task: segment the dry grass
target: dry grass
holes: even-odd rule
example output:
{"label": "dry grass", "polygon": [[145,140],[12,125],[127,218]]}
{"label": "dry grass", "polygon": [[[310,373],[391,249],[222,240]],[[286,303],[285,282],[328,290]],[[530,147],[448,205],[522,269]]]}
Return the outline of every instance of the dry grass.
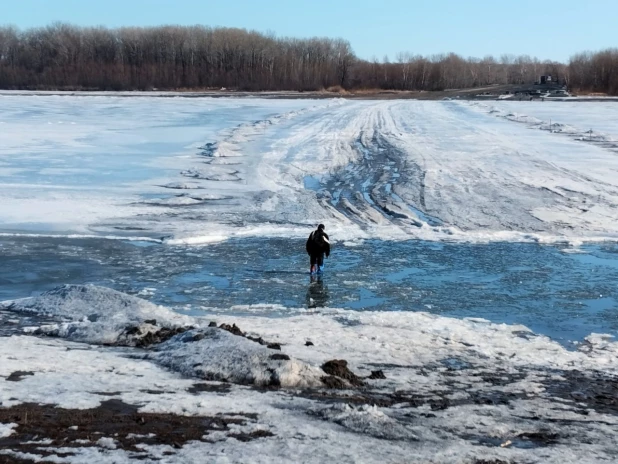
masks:
{"label": "dry grass", "polygon": [[348,94],[349,92],[341,86],[339,85],[335,85],[337,86],[331,86],[326,89],[326,92],[332,93],[343,94]]}

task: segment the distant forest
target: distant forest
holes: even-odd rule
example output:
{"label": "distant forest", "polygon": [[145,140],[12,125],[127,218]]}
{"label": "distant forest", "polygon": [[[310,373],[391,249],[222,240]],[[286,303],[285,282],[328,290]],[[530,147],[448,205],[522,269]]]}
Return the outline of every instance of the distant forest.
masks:
{"label": "distant forest", "polygon": [[181,89],[292,90],[296,91],[377,89],[388,90],[437,90],[475,88],[495,84],[530,84],[546,73],[574,90],[618,94],[618,49],[574,55],[568,63],[541,61],[529,56],[504,55],[500,57],[464,58],[452,53],[427,57],[403,52],[392,61],[386,59],[363,60],[355,56],[349,43],[341,39],[317,38],[304,39],[282,38],[243,29],[171,26],[111,29],[100,27],[80,27],[64,24],[54,24],[47,27],[21,30],[11,27],[0,27],[0,89],[164,90]]}

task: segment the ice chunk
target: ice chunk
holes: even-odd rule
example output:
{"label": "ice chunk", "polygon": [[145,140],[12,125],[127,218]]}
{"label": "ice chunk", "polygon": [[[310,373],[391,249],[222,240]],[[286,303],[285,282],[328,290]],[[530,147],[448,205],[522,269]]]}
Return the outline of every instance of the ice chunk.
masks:
{"label": "ice chunk", "polygon": [[270,349],[246,338],[232,334],[226,331],[214,327],[203,330],[190,330],[171,339],[157,347],[157,353],[152,356],[156,362],[184,375],[243,384],[253,384],[263,386],[302,387],[317,387],[323,385],[321,378],[325,376],[324,372],[308,364],[281,354],[276,350]]}

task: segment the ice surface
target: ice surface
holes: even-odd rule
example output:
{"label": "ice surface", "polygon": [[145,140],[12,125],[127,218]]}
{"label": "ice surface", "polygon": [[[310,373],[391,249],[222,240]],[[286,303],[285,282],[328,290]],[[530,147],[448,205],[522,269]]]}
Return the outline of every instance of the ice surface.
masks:
{"label": "ice surface", "polygon": [[[265,222],[276,223],[290,235],[298,235],[298,222],[327,222],[335,234],[353,238],[377,237],[395,239],[415,237],[433,240],[575,242],[614,239],[616,235],[613,205],[616,161],[610,149],[583,145],[576,140],[556,139],[547,131],[530,132],[523,126],[496,119],[493,114],[482,114],[460,102],[389,102],[355,102],[297,115],[289,121],[275,125],[262,135],[251,134],[241,140],[227,141],[228,146],[237,145],[235,152],[245,151],[251,155],[259,182],[252,182],[269,193],[267,202],[261,203],[263,196],[255,197],[254,210],[241,204],[232,206],[239,214],[229,214],[230,205],[226,205],[225,215],[243,217],[245,232],[224,224],[217,224],[218,231],[227,230],[230,236],[245,234],[276,234],[275,228],[265,227]],[[175,243],[182,243],[183,235],[194,235],[188,228],[176,234]],[[591,155],[597,159],[593,165],[589,162]],[[320,179],[307,184],[306,178]]]}
{"label": "ice surface", "polygon": [[487,103],[478,106],[494,112],[495,116],[503,116],[507,114],[518,115],[514,118],[509,118],[518,121],[528,123],[542,130],[550,130],[557,134],[565,133],[588,137],[588,132],[591,128],[594,133],[606,135],[608,139],[618,141],[618,109],[614,103],[596,103],[591,105],[574,102],[556,102],[547,101],[543,102],[511,102]]}
{"label": "ice surface", "polygon": [[260,99],[178,99],[118,96],[28,96],[3,93],[0,97],[0,122],[2,126],[0,133],[0,219],[2,229],[23,232],[86,233],[100,221],[146,213],[158,214],[156,210],[149,210],[145,204],[138,207],[135,203],[141,194],[163,192],[167,183],[183,168],[189,168],[195,165],[190,159],[206,139],[216,136],[222,130],[253,119],[267,117],[278,111],[298,110],[314,104],[309,101],[285,101],[272,105]]}
{"label": "ice surface", "polygon": [[[145,459],[170,462],[280,462],[371,461],[378,462],[473,462],[477,461],[581,463],[615,460],[618,423],[613,398],[618,367],[618,342],[603,329],[613,326],[612,250],[555,257],[552,253],[497,243],[483,250],[460,242],[532,241],[542,243],[617,240],[616,109],[604,103],[527,105],[505,100],[489,105],[463,102],[217,99],[84,96],[25,96],[2,94],[0,116],[0,216],[3,258],[12,271],[1,274],[13,292],[28,296],[61,280],[109,285],[171,305],[185,315],[126,294],[95,286],[66,286],[34,297],[2,303],[0,319],[10,323],[9,337],[0,337],[0,377],[6,379],[19,371],[33,374],[2,382],[0,405],[39,403],[69,408],[92,408],[111,398],[140,406],[140,411],[204,416],[239,415],[247,421],[181,446],[139,444]],[[102,435],[90,442],[52,449],[42,441],[30,456],[6,448],[0,454],[62,462],[129,462],[136,452],[123,449],[115,437]],[[570,349],[520,324],[493,323],[480,317],[452,319],[444,314],[478,315],[479,299],[499,321],[569,318],[582,325],[582,314],[599,319],[595,331]],[[325,222],[336,248],[357,251],[342,253],[330,268],[331,282],[299,282],[303,239],[316,223]],[[365,387],[330,390],[322,384],[324,361],[344,358],[353,372],[364,378]],[[207,325],[212,321],[237,325],[252,338],[278,344],[281,351]],[[376,244],[413,238],[450,243],[406,242],[423,244],[413,249]],[[258,431],[273,434],[244,442],[233,435]],[[20,429],[12,424],[1,424],[0,437]],[[198,248],[177,245],[225,242]]]}
{"label": "ice surface", "polygon": [[[577,253],[564,253],[565,246],[522,243],[466,244],[419,241],[388,242],[368,240],[357,246],[348,246],[338,241],[334,243],[333,254],[326,262],[327,271],[322,279],[311,282],[304,240],[286,237],[234,239],[197,247],[161,246],[153,242],[87,239],[7,237],[0,240],[0,301],[39,294],[65,283],[102,285],[145,298],[183,314],[199,315],[205,312],[224,314],[253,314],[270,317],[280,317],[310,306],[380,311],[426,311],[444,316],[461,317],[482,317],[492,321],[522,324],[571,348],[592,332],[618,334],[618,322],[613,314],[618,303],[618,291],[612,283],[618,280],[618,246],[612,243],[580,246]],[[8,325],[4,328],[10,333],[17,325]]]}
{"label": "ice surface", "polygon": [[[494,104],[458,102],[228,99],[194,98],[27,96],[4,95],[0,118],[9,129],[1,134],[0,174],[2,178],[0,216],[5,232],[102,234],[110,236],[130,234],[162,239],[171,244],[201,244],[232,237],[273,235],[301,237],[318,222],[328,223],[331,231],[350,240],[369,238],[480,241],[586,242],[617,239],[616,212],[616,112],[610,103],[532,103],[501,101]],[[544,128],[551,116],[553,129],[532,131],[528,127]],[[202,191],[204,195],[186,195],[186,191]]]}

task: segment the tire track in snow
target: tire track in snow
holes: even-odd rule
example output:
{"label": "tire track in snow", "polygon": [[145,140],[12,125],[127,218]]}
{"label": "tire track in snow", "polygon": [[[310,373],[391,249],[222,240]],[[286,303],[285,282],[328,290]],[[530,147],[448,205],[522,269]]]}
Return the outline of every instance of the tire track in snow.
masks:
{"label": "tire track in snow", "polygon": [[[392,136],[399,131],[400,121],[394,118],[391,111],[392,103],[379,105],[366,111],[362,127],[355,139],[350,142],[350,146],[357,154],[353,163],[335,170],[322,178],[320,194],[330,199],[331,204],[352,221],[365,228],[373,225],[392,226],[406,231],[427,225],[434,226],[441,224],[440,220],[429,215],[425,210],[425,169],[418,163],[409,159],[406,152],[400,149],[391,142]],[[416,186],[415,200],[404,200],[393,191],[400,184]]]}

